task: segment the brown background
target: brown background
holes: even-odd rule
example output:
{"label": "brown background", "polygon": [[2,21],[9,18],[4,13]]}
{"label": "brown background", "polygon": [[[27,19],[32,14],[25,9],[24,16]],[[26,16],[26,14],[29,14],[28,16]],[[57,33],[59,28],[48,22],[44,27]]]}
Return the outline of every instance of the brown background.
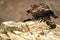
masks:
{"label": "brown background", "polygon": [[59,16],[59,18],[55,20],[54,18],[54,21],[59,24],[60,24],[60,0],[0,0],[0,22],[5,21],[23,21],[25,19],[31,18],[31,15],[28,15],[27,17],[26,12],[27,8],[31,6],[30,5],[37,3],[41,3],[40,2],[48,4],[52,9],[55,13],[55,14]]}

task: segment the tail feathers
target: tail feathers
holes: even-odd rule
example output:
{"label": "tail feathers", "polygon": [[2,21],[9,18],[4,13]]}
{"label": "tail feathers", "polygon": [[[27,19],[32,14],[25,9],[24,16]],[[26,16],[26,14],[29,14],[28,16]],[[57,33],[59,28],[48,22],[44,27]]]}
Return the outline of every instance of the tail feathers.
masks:
{"label": "tail feathers", "polygon": [[59,17],[58,16],[54,16],[55,19]]}

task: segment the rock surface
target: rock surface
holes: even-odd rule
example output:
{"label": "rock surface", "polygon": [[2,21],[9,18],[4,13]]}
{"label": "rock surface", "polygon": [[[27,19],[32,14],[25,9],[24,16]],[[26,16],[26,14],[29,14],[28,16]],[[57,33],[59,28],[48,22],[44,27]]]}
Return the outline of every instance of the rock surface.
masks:
{"label": "rock surface", "polygon": [[59,26],[58,24],[56,29],[51,29],[53,30],[49,29],[49,28],[48,24],[47,26],[45,22],[34,21],[22,22],[17,22],[9,21],[5,21],[7,22],[3,22],[0,26],[0,40],[60,40],[60,34],[59,36],[60,32]]}

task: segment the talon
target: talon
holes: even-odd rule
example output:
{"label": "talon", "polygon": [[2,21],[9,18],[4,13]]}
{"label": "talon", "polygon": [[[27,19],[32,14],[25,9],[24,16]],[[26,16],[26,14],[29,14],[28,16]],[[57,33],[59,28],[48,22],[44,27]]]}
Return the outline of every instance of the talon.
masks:
{"label": "talon", "polygon": [[55,29],[56,28],[56,24],[55,23],[51,23],[50,25],[50,29]]}

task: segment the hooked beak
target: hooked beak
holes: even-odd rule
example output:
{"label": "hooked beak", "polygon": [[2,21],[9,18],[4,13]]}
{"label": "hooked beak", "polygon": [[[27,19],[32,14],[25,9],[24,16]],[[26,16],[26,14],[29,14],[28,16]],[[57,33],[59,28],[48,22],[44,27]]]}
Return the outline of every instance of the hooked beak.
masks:
{"label": "hooked beak", "polygon": [[27,14],[26,14],[27,16],[30,12],[30,10],[27,10]]}
{"label": "hooked beak", "polygon": [[29,13],[26,13],[27,16]]}

